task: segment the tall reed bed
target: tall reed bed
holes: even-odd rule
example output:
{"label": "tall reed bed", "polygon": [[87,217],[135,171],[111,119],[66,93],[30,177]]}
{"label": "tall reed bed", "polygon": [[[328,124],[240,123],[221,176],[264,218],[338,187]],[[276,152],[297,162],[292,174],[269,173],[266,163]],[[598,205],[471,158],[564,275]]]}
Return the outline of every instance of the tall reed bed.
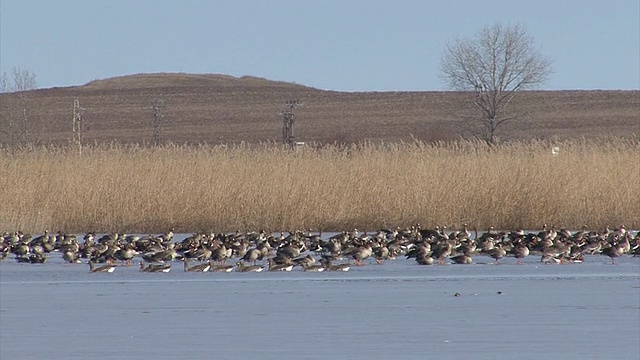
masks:
{"label": "tall reed bed", "polygon": [[[72,232],[92,231],[143,232],[161,232],[173,227],[180,232],[254,230],[281,231],[308,228],[327,231],[405,226],[419,223],[426,227],[445,225],[450,228],[468,224],[483,229],[488,227],[536,229],[546,224],[569,228],[617,226],[623,224],[630,228],[640,228],[640,146],[637,140],[610,139],[598,142],[583,140],[551,143],[543,142],[511,143],[491,148],[479,142],[374,144],[365,143],[348,147],[308,147],[296,152],[272,144],[205,147],[174,146],[146,147],[110,145],[85,148],[81,157],[73,149],[38,147],[0,152],[0,231],[17,230],[39,232],[45,229]],[[560,147],[557,155],[551,154],[554,146]]]}

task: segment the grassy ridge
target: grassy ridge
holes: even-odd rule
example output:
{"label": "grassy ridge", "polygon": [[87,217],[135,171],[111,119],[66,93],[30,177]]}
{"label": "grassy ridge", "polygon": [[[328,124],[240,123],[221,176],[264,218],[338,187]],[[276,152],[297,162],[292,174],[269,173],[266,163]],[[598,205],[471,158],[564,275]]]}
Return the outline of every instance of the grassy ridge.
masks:
{"label": "grassy ridge", "polygon": [[181,232],[204,230],[224,231],[265,229],[271,231],[311,228],[315,230],[376,229],[382,227],[411,225],[418,222],[427,227],[442,225],[457,227],[464,223],[483,229],[487,227],[536,229],[547,223],[558,227],[579,228],[584,224],[593,229],[623,224],[629,228],[640,228],[640,170],[637,165],[640,145],[637,140],[612,139],[599,142],[577,140],[553,143],[561,149],[556,157],[551,154],[552,145],[547,142],[510,143],[491,149],[478,142],[377,144],[369,143],[340,148],[328,146],[293,152],[272,144],[225,147],[202,147],[168,146],[153,148],[114,145],[84,149],[83,156],[64,148],[35,148],[0,152],[0,230],[79,232],[83,231],[160,232],[172,227]]}

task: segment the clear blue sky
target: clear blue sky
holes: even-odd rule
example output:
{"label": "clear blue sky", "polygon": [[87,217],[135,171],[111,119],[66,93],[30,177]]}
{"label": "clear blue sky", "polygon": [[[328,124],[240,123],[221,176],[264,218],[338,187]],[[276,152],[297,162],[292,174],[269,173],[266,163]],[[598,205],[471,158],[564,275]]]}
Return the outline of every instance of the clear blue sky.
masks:
{"label": "clear blue sky", "polygon": [[640,0],[552,0],[530,1],[498,0],[385,0],[24,0],[0,0],[0,73],[10,71],[13,66],[29,69],[36,74],[39,87],[80,85],[92,80],[137,73],[173,72],[226,74],[236,76],[249,75],[297,83],[322,89],[348,91],[425,90],[445,90],[445,84],[437,75],[443,49],[455,36],[469,37],[482,27],[498,21],[508,24],[518,22],[527,28],[543,51],[554,63],[554,72],[543,89],[640,89]]}

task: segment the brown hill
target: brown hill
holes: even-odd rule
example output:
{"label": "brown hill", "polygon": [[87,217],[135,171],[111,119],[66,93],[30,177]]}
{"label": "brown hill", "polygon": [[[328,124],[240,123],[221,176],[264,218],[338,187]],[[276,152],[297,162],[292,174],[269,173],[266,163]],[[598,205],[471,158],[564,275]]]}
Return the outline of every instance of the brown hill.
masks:
{"label": "brown hill", "polygon": [[[447,140],[466,133],[466,123],[461,118],[468,109],[465,100],[468,94],[453,92],[371,92],[351,93],[320,90],[300,85],[247,76],[239,78],[223,75],[173,74],[139,74],[89,82],[85,86],[43,89],[19,93],[0,94],[0,144],[10,144],[25,140],[43,143],[66,143],[71,139],[73,100],[78,99],[82,107],[85,129],[83,135],[85,142],[149,142],[153,141],[151,102],[158,98],[164,102],[163,140],[176,142],[210,143],[281,141],[282,131],[281,113],[287,100],[296,99],[304,106],[296,108],[295,132],[298,140],[326,143],[339,142],[355,142],[367,139],[389,141],[418,139],[427,140]],[[606,136],[637,137],[640,133],[640,91],[532,91],[522,93],[514,105],[528,113],[526,118],[502,128],[498,136],[504,139],[599,137]]]}

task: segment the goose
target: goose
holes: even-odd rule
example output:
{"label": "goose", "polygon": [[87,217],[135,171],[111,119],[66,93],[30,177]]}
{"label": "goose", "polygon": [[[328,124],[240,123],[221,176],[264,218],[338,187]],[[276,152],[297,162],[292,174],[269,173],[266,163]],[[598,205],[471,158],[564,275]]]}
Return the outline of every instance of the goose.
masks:
{"label": "goose", "polygon": [[443,265],[446,258],[450,256],[452,252],[452,244],[447,241],[445,241],[445,242],[437,244],[433,249],[431,256],[436,259],[437,259],[438,264]]}
{"label": "goose", "polygon": [[277,250],[277,254],[283,254],[290,257],[291,258],[296,258],[301,255],[303,248],[299,247],[297,244],[293,243],[289,245],[287,245],[282,247]]}
{"label": "goose", "polygon": [[151,264],[145,267],[145,263],[141,261],[139,264],[140,264],[140,272],[160,272],[167,273],[169,272],[171,268],[171,264]]}
{"label": "goose", "polygon": [[193,246],[193,247],[183,253],[184,256],[191,259],[196,259],[202,262],[207,262],[211,257],[213,252],[209,248],[204,242],[198,247]]}
{"label": "goose", "polygon": [[239,261],[237,262],[236,263],[236,271],[239,272],[261,272],[265,269],[263,268],[265,267],[257,265],[245,266],[243,261]]}
{"label": "goose", "polygon": [[557,231],[557,237],[558,237],[564,240],[569,239],[571,239],[573,236],[572,232],[569,230],[565,228],[561,228],[561,229]]}
{"label": "goose", "polygon": [[466,240],[461,241],[460,245],[457,250],[459,253],[468,255],[470,256],[476,253],[477,245],[477,244],[474,240],[468,239],[464,239]]}
{"label": "goose", "polygon": [[32,246],[31,247],[31,251],[32,255],[40,256],[44,256],[45,250],[44,252],[44,247],[40,244],[36,244]]}
{"label": "goose", "polygon": [[389,259],[390,253],[389,249],[384,243],[383,245],[379,247],[374,251],[375,255],[375,260],[378,265],[382,265],[384,261],[385,260]]}
{"label": "goose", "polygon": [[233,249],[227,249],[225,245],[223,244],[213,250],[213,252],[211,256],[211,260],[220,264],[224,264],[229,257],[231,256],[232,250]]}
{"label": "goose", "polygon": [[555,240],[557,233],[555,230],[555,225],[551,225],[551,229],[548,229],[547,223],[543,225],[543,230],[539,232],[538,232],[537,236],[544,240],[545,239]]}
{"label": "goose", "polygon": [[92,261],[88,261],[91,273],[100,272],[106,272],[110,273],[114,272],[114,271],[117,266],[118,265],[113,264],[101,265],[103,266],[96,267]]}
{"label": "goose", "polygon": [[466,224],[463,224],[462,230],[457,230],[453,231],[448,235],[450,239],[456,239],[461,241],[470,238],[471,234],[468,229],[468,224],[464,223]]}
{"label": "goose", "polygon": [[261,255],[260,260],[262,260],[262,258],[267,257],[272,254],[276,252],[275,248],[272,245],[270,241],[272,241],[275,243],[280,240],[275,240],[275,238],[270,238],[257,244],[256,245],[256,249],[257,249],[261,252],[262,256]]}
{"label": "goose", "polygon": [[629,253],[635,257],[636,257],[640,256],[640,233],[639,231],[634,240],[634,244]]}
{"label": "goose", "polygon": [[273,260],[274,264],[283,265],[296,265],[293,260],[293,259],[288,256],[284,254],[277,254],[277,255],[271,258],[269,258]]}
{"label": "goose", "polygon": [[68,241],[66,241],[60,245],[59,251],[63,253],[69,251],[73,252],[74,253],[78,253],[80,250],[80,246],[77,242],[75,238],[74,238],[67,242]]}
{"label": "goose", "polygon": [[269,258],[268,261],[269,267],[269,271],[287,271],[287,272],[292,270],[294,265],[292,264],[276,264],[273,258]]}
{"label": "goose", "polygon": [[372,255],[372,248],[370,244],[367,244],[361,247],[355,247],[344,254],[354,258],[356,266],[361,266],[365,265],[364,260],[368,258]]}
{"label": "goose", "polygon": [[456,264],[471,264],[472,262],[472,257],[466,254],[462,254],[455,256],[449,258]]}
{"label": "goose", "polygon": [[631,251],[631,247],[630,240],[632,240],[631,234],[625,233],[626,234],[621,236],[622,240],[619,240],[617,246],[621,247],[623,250],[623,254],[629,253]]}
{"label": "goose", "polygon": [[306,265],[310,265],[314,264],[316,260],[309,254],[306,255],[306,256],[298,258],[293,259],[292,262],[296,265],[302,266],[303,267]]}
{"label": "goose", "polygon": [[32,264],[43,264],[45,263],[47,259],[46,256],[37,254],[30,254],[28,258],[28,262]]}
{"label": "goose", "polygon": [[22,256],[27,255],[30,251],[30,250],[29,246],[25,243],[20,243],[20,244],[14,247],[12,252],[17,256]]}
{"label": "goose", "polygon": [[329,239],[329,240],[324,248],[329,254],[331,258],[336,258],[341,256],[342,252],[342,244],[340,240],[336,238],[332,239]]}
{"label": "goose", "polygon": [[216,265],[212,264],[210,270],[209,268],[209,272],[232,272],[235,266],[233,265],[223,265],[225,264],[220,265]]}
{"label": "goose", "polygon": [[615,244],[608,247],[602,249],[601,252],[603,254],[610,257],[612,261],[612,264],[615,264],[615,258],[622,256],[624,253],[624,247],[619,244]]}
{"label": "goose", "polygon": [[584,262],[584,256],[581,249],[580,245],[576,244],[574,244],[570,246],[570,250],[569,254],[565,257],[566,261],[570,262],[571,263],[580,263]]}
{"label": "goose", "polygon": [[603,245],[603,241],[596,241],[591,243],[587,243],[581,247],[583,248],[581,249],[583,253],[589,255],[593,255],[600,254]]}
{"label": "goose", "polygon": [[45,229],[43,234],[30,239],[29,244],[31,246],[38,244],[40,244],[47,240],[49,236],[49,230]]}
{"label": "goose", "polygon": [[96,260],[102,257],[107,253],[109,249],[109,245],[105,243],[99,243],[88,247],[88,249],[91,259],[95,261]]}
{"label": "goose", "polygon": [[107,233],[109,234],[105,234],[98,239],[97,242],[100,243],[114,243],[118,238],[119,234],[117,233]]}
{"label": "goose", "polygon": [[541,262],[549,262],[542,259],[547,259],[554,258],[558,259],[562,263],[568,257],[571,249],[569,245],[567,245],[555,239],[550,246],[543,248]]}
{"label": "goose", "polygon": [[159,236],[159,238],[163,240],[165,242],[170,242],[173,238],[175,229],[172,227],[169,231]]}
{"label": "goose", "polygon": [[433,265],[434,261],[433,257],[432,257],[427,253],[422,253],[417,256],[416,257],[416,262],[420,265]]}
{"label": "goose", "polygon": [[187,272],[208,272],[211,266],[209,262],[204,263],[197,265],[191,266],[191,268],[188,264],[188,260],[185,256],[183,259],[184,265],[184,271]]}
{"label": "goose", "polygon": [[147,252],[141,256],[146,261],[151,263],[164,262],[168,262],[172,261],[180,256],[175,249],[173,244],[170,244],[168,249],[156,252]]}
{"label": "goose", "polygon": [[134,248],[132,244],[127,244],[122,248],[116,251],[114,255],[115,255],[115,258],[119,260],[128,266],[132,264],[130,263],[137,253]]}
{"label": "goose", "polygon": [[66,264],[67,263],[81,263],[80,257],[78,253],[71,250],[71,249],[67,249],[69,250],[64,251],[62,257]]}
{"label": "goose", "polygon": [[499,266],[499,259],[500,259],[506,256],[506,250],[500,245],[502,244],[498,244],[491,250],[488,253],[491,257],[495,259],[495,264]]}
{"label": "goose", "polygon": [[517,259],[517,263],[518,265],[522,264],[521,260],[525,258],[529,255],[530,251],[528,247],[521,242],[518,242],[518,243],[513,250],[515,258]]}
{"label": "goose", "polygon": [[248,250],[250,244],[246,241],[237,241],[237,242],[233,244],[232,251],[232,256],[243,258],[246,254]]}
{"label": "goose", "polygon": [[321,265],[310,265],[306,263],[302,263],[301,266],[303,267],[303,271],[312,272],[321,272],[325,270],[325,269],[324,265],[320,264]]}
{"label": "goose", "polygon": [[431,245],[429,242],[425,241],[421,241],[421,242],[417,244],[414,248],[407,252],[405,256],[408,259],[412,258],[416,258],[420,256],[429,255],[431,254]]}
{"label": "goose", "polygon": [[248,262],[252,262],[255,267],[257,261],[263,259],[263,253],[260,249],[254,248],[250,249],[249,249],[241,259],[242,260]]}
{"label": "goose", "polygon": [[346,263],[338,264],[331,264],[331,261],[324,258],[320,260],[326,271],[341,271],[345,272],[350,270],[350,264]]}

